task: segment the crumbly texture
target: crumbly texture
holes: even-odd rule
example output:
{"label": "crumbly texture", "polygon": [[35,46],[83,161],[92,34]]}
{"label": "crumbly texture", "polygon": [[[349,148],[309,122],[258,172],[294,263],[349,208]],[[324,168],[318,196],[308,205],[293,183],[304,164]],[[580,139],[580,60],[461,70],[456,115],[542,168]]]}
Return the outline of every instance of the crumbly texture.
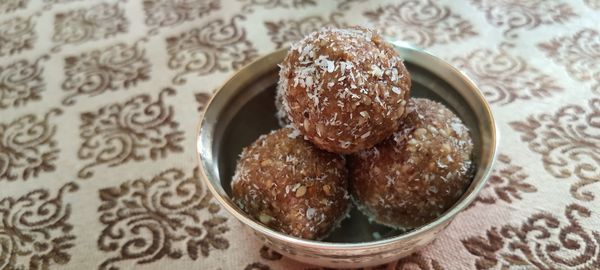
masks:
{"label": "crumbly texture", "polygon": [[457,116],[442,104],[426,99],[413,99],[408,108],[408,114],[398,130],[388,139],[374,147],[355,154],[350,158],[351,190],[359,208],[378,223],[402,229],[408,229],[424,225],[439,216],[452,206],[465,192],[472,180],[471,155],[473,144],[467,128]]}
{"label": "crumbly texture", "polygon": [[401,119],[405,116],[405,107],[410,95],[411,80],[402,60],[392,46],[384,41],[381,36],[372,30],[357,27],[348,29],[326,29],[312,33],[292,46],[280,67],[280,83],[283,97],[281,107],[291,122],[302,134],[319,148],[336,153],[347,154],[370,148],[389,136],[397,129]]}
{"label": "crumbly texture", "polygon": [[274,131],[267,135],[263,135],[251,145],[243,150],[237,165],[235,174],[232,181],[233,198],[237,205],[256,220],[278,231],[294,236],[307,239],[321,239],[328,235],[341,221],[346,215],[349,208],[348,175],[343,156],[318,149],[306,141],[302,139],[298,131],[288,127]]}

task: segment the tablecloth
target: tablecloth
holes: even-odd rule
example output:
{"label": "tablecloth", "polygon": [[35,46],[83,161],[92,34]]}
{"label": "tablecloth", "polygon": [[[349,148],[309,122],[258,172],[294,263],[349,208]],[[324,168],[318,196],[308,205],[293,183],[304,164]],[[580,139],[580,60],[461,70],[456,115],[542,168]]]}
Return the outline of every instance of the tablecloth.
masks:
{"label": "tablecloth", "polygon": [[449,1],[417,0],[379,1],[353,0],[322,1],[312,0],[109,0],[93,1],[61,0],[0,0],[0,269],[302,269],[320,269],[295,262],[264,247],[214,200],[199,179],[195,155],[196,125],[202,110],[213,91],[243,65],[324,26],[364,25],[376,28],[386,36],[416,44],[457,66],[477,82],[492,106],[501,134],[498,160],[488,184],[474,204],[460,215],[436,241],[414,255],[376,269],[600,269],[600,50],[600,0],[483,0]]}

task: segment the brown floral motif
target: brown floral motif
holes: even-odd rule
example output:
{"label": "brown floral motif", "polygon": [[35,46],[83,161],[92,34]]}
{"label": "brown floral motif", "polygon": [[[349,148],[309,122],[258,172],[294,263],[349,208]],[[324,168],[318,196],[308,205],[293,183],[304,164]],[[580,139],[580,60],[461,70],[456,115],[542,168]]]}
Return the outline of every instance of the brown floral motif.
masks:
{"label": "brown floral motif", "polygon": [[482,190],[480,194],[475,200],[473,204],[474,205],[478,203],[487,204],[494,204],[500,200],[510,204],[515,200],[521,200],[522,198],[521,193],[530,193],[538,191],[536,187],[526,182],[526,181],[529,176],[523,172],[523,168],[519,166],[513,165],[509,156],[503,154],[499,154],[496,165],[491,176],[488,181],[487,186]]}
{"label": "brown floral motif", "polygon": [[473,4],[478,8],[486,13],[486,17],[489,23],[504,30],[505,37],[514,38],[518,36],[517,31],[521,29],[534,29],[541,25],[560,24],[576,16],[571,7],[566,3],[556,0],[537,0],[525,1],[503,0],[472,0]]}
{"label": "brown floral motif", "polygon": [[60,12],[55,15],[54,27],[55,31],[52,40],[59,44],[74,44],[92,40],[104,39],[122,33],[126,33],[129,24],[125,16],[123,9],[116,4],[100,3],[89,7],[70,11],[65,13]]}
{"label": "brown floral motif", "polygon": [[271,270],[271,268],[267,265],[263,264],[259,262],[255,262],[250,264],[249,264],[243,269],[246,270]]}
{"label": "brown floral motif", "polygon": [[556,178],[569,178],[574,176],[578,179],[571,187],[571,194],[577,199],[587,201],[593,200],[595,195],[590,191],[582,191],[581,189],[589,185],[600,182],[600,99],[590,99],[588,108],[576,105],[570,105],[563,107],[555,114],[545,114],[530,116],[524,121],[510,122],[511,127],[515,130],[523,133],[521,139],[529,144],[531,150],[541,155],[545,169]]}
{"label": "brown floral motif", "polygon": [[13,106],[16,107],[22,106],[31,101],[40,100],[41,98],[40,93],[45,90],[45,84],[42,75],[43,70],[42,61],[48,59],[48,55],[44,55],[31,63],[27,60],[23,59],[12,63],[7,66],[0,66],[0,110]]}
{"label": "brown floral motif", "polygon": [[247,12],[253,12],[254,8],[267,9],[271,9],[280,7],[281,8],[303,8],[309,6],[316,6],[317,0],[237,0],[243,3],[242,11]]}
{"label": "brown floral motif", "polygon": [[446,44],[451,42],[463,40],[477,35],[471,23],[467,21],[457,14],[453,14],[447,6],[440,6],[434,1],[428,0],[424,1],[414,0],[410,0],[397,4],[392,4],[380,7],[372,11],[366,11],[364,14],[368,19],[372,23],[385,35],[403,40],[404,41],[416,44],[422,47],[427,47],[437,44]]}
{"label": "brown floral motif", "polygon": [[63,197],[68,192],[74,192],[78,190],[78,186],[74,183],[67,183],[57,191],[56,196],[52,197],[48,190],[38,189],[31,191],[25,195],[18,198],[7,197],[0,200],[0,269],[8,270],[31,269],[49,269],[55,265],[64,265],[68,263],[71,257],[68,252],[74,245],[75,236],[71,234],[72,225],[68,223],[71,211],[71,204],[63,202]]}
{"label": "brown floral motif", "polygon": [[438,261],[434,259],[428,258],[419,253],[415,253],[398,261],[395,268],[397,270],[445,270],[442,266]]}
{"label": "brown floral motif", "polygon": [[144,81],[148,80],[151,66],[141,42],[146,40],[142,39],[134,44],[130,45],[123,43],[119,43],[100,50],[95,50],[81,54],[77,56],[70,56],[65,58],[65,74],[66,78],[62,85],[63,90],[70,93],[61,101],[65,105],[73,105],[79,96],[94,96],[99,95],[107,91],[112,91],[122,89],[127,89],[135,85],[140,81]]}
{"label": "brown floral motif", "polygon": [[123,103],[118,103],[102,107],[96,112],[86,112],[81,114],[82,123],[80,127],[80,135],[83,140],[77,155],[82,161],[89,162],[77,172],[80,178],[90,178],[94,173],[93,168],[102,165],[113,167],[121,165],[130,161],[139,161],[149,158],[153,160],[164,158],[169,154],[183,151],[181,144],[183,137],[183,132],[178,129],[179,124],[174,120],[173,107],[166,105],[164,101],[165,97],[175,95],[175,90],[167,88],[160,92],[157,100],[153,101],[151,96],[147,94],[139,95]]}
{"label": "brown floral motif", "polygon": [[210,99],[211,98],[211,94],[205,92],[195,93],[195,99],[198,104],[198,111],[200,112],[204,111],[205,107]]}
{"label": "brown floral motif", "polygon": [[247,38],[245,29],[239,25],[239,20],[244,19],[240,14],[231,19],[229,23],[221,19],[211,21],[202,26],[172,37],[167,38],[167,43],[169,58],[168,67],[178,72],[172,82],[176,84],[182,84],[186,82],[184,76],[194,73],[198,75],[205,75],[217,71],[226,71],[238,68],[247,63],[257,56],[257,51],[252,44]]}
{"label": "brown floral motif", "polygon": [[271,249],[266,246],[262,246],[260,250],[260,256],[264,259],[272,261],[280,260],[284,257],[281,254]]}
{"label": "brown floral motif", "polygon": [[574,78],[581,81],[589,81],[593,84],[591,88],[596,94],[600,94],[600,61],[596,60],[600,58],[600,34],[596,29],[586,28],[578,32],[573,36],[565,36],[554,39],[546,43],[539,44],[538,47],[544,51],[555,61],[565,66],[568,73]]}
{"label": "brown floral motif", "polygon": [[588,218],[593,214],[591,210],[576,204],[566,206],[565,213],[566,221],[562,218],[557,218],[553,214],[545,212],[533,214],[521,226],[505,225],[499,228],[493,227],[486,232],[486,236],[475,236],[462,240],[464,246],[472,254],[478,257],[475,263],[476,269],[539,269],[543,270],[566,269],[580,270],[595,269],[600,265],[600,232],[587,230],[580,223],[580,218]]}
{"label": "brown floral motif", "polygon": [[265,21],[265,25],[268,30],[268,34],[276,45],[277,48],[281,48],[289,43],[297,41],[301,39],[305,36],[324,27],[330,26],[335,27],[340,27],[343,25],[338,21],[342,14],[340,13],[333,13],[328,20],[320,16],[311,16],[295,20],[296,19],[281,20],[276,22],[270,21]]}
{"label": "brown floral motif", "polygon": [[103,262],[99,268],[114,270],[119,269],[119,262],[131,260],[139,264],[151,263],[166,257],[177,260],[186,254],[191,260],[197,260],[200,256],[207,257],[212,249],[223,250],[229,248],[229,241],[223,236],[229,229],[226,223],[227,218],[218,214],[220,207],[215,203],[211,201],[212,197],[201,184],[197,167],[190,178],[180,169],[169,169],[157,175],[150,180],[141,179],[126,182],[117,187],[113,187],[100,190],[100,197],[103,203],[99,208],[101,223],[105,225],[98,240],[98,248],[105,252],[111,253],[111,257]]}
{"label": "brown floral motif", "polygon": [[502,44],[498,51],[487,49],[478,49],[469,54],[465,57],[458,57],[453,59],[457,66],[468,73],[473,79],[477,81],[488,101],[493,104],[504,105],[514,102],[516,100],[529,100],[533,98],[542,98],[552,96],[555,92],[559,92],[563,90],[552,77],[545,74],[535,68],[528,65],[524,58],[518,56],[514,56],[507,52],[508,44]]}
{"label": "brown floral motif", "polygon": [[27,18],[17,17],[1,22],[0,23],[0,57],[19,53],[25,50],[29,50],[33,48],[33,45],[37,37],[34,30],[35,24],[32,17]]}
{"label": "brown floral motif", "polygon": [[26,180],[30,177],[37,177],[40,172],[47,172],[54,171],[55,167],[54,163],[59,152],[54,136],[56,131],[56,126],[50,123],[50,116],[59,115],[63,112],[59,109],[53,109],[48,112],[40,119],[34,114],[28,114],[20,117],[8,123],[0,123],[0,180],[5,179],[12,181],[19,179]]}
{"label": "brown floral motif", "polygon": [[[42,11],[44,12],[49,11],[53,9],[55,5],[60,5],[72,2],[81,1],[83,1],[84,0],[39,0],[37,1],[41,2],[43,1],[44,5],[42,7]],[[53,51],[54,52],[59,52],[54,50],[56,50],[61,46],[57,46],[57,47],[53,49]],[[116,0],[123,2],[127,0]]]}
{"label": "brown floral motif", "polygon": [[15,11],[19,9],[23,9],[26,7],[29,0],[2,0],[4,1],[0,1],[0,13],[9,13]]}
{"label": "brown floral motif", "polygon": [[220,8],[220,0],[214,0],[204,1],[202,0],[147,0],[143,2],[143,7],[146,15],[146,19],[145,21],[148,26],[158,26],[162,27],[176,25],[182,22],[200,18]]}
{"label": "brown floral motif", "polygon": [[584,0],[585,4],[589,7],[593,9],[600,10],[600,0]]}
{"label": "brown floral motif", "polygon": [[364,3],[370,1],[368,0],[337,0],[338,4],[338,10],[341,10],[346,11],[350,10],[352,3]]}

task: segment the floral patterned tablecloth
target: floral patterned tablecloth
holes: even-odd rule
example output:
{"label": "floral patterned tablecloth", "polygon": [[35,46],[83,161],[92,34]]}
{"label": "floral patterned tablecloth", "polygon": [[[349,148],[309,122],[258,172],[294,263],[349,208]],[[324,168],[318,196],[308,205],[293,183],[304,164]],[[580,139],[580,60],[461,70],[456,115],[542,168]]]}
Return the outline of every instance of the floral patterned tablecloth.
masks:
{"label": "floral patterned tablecloth", "polygon": [[313,267],[296,263],[264,247],[213,200],[199,180],[195,162],[195,125],[210,95],[229,75],[250,61],[323,26],[367,25],[379,29],[386,35],[420,45],[457,66],[477,81],[493,108],[501,132],[500,155],[488,185],[471,208],[462,213],[436,241],[416,254],[380,269],[600,269],[600,63],[600,0],[534,0],[530,1],[484,0],[450,1],[418,0],[378,1],[354,0],[112,0],[90,1],[64,0],[0,0],[0,269],[308,269]]}

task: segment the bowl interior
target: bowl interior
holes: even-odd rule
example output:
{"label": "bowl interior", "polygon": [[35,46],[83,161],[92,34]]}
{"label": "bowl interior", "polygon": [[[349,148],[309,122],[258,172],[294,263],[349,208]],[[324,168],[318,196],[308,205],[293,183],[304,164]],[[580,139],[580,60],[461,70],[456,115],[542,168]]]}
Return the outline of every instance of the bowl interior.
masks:
{"label": "bowl interior", "polygon": [[[228,93],[219,93],[212,102],[225,109],[214,112],[207,111],[207,117],[214,120],[202,125],[211,125],[207,128],[203,127],[203,133],[207,130],[212,133],[212,142],[210,148],[210,163],[214,169],[211,181],[221,181],[213,184],[220,187],[227,196],[231,195],[230,182],[232,178],[239,155],[244,147],[249,145],[261,135],[278,128],[275,112],[274,98],[279,68],[274,65],[270,67],[264,67],[262,74],[255,74],[251,77],[243,76],[234,84],[224,88]],[[447,81],[420,65],[415,61],[411,61],[410,57],[405,57],[405,64],[412,77],[412,96],[428,98],[443,103],[457,114],[470,130],[471,135],[474,142],[473,159],[475,168],[479,168],[484,142],[489,134],[482,134],[480,128],[482,120],[478,118],[472,103],[459,94],[463,89],[458,89],[450,85]],[[336,229],[328,238],[322,241],[340,243],[358,243],[393,237],[405,233],[397,230],[369,222],[368,218],[353,207],[349,218],[345,219],[340,228]],[[474,181],[469,189],[460,201],[473,192],[478,184]]]}

